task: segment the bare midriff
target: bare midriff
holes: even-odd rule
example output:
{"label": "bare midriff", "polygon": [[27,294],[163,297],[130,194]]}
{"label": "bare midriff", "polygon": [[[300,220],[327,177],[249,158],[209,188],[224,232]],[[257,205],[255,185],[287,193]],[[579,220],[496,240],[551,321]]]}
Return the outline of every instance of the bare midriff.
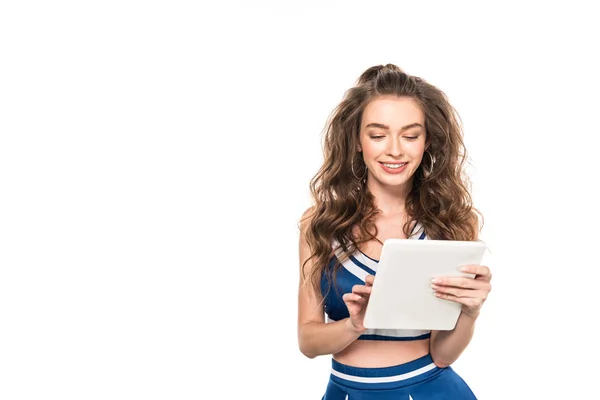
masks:
{"label": "bare midriff", "polygon": [[409,362],[429,354],[429,339],[421,339],[423,340],[404,341],[357,340],[340,352],[333,355],[333,358],[340,363],[357,367],[369,368],[386,367],[393,366]]}

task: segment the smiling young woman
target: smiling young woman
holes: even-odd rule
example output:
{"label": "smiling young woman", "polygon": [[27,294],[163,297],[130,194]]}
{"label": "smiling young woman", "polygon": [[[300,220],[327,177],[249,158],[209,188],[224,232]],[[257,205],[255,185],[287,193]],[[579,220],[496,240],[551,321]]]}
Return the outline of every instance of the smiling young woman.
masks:
{"label": "smiling young woman", "polygon": [[314,203],[302,216],[299,248],[300,264],[300,282],[298,302],[298,338],[300,350],[308,357],[332,354],[332,369],[324,400],[363,399],[476,399],[469,387],[450,366],[469,344],[480,309],[491,289],[491,274],[488,267],[477,265],[467,267],[474,279],[443,277],[437,282],[432,282],[432,291],[439,297],[462,304],[462,311],[456,327],[451,331],[367,330],[362,323],[383,242],[390,238],[413,240],[477,240],[480,226],[477,210],[472,206],[467,179],[463,170],[466,155],[457,114],[442,91],[418,77],[409,75],[393,64],[371,67],[364,72],[332,114],[324,139],[324,163],[310,184]]}

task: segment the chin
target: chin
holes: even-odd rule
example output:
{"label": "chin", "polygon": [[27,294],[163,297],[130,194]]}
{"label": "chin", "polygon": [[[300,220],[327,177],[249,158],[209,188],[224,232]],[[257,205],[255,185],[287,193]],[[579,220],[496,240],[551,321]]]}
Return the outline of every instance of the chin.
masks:
{"label": "chin", "polygon": [[386,186],[397,187],[403,186],[407,184],[410,178],[408,180],[404,177],[386,177],[382,179],[377,179],[380,183],[381,184]]}

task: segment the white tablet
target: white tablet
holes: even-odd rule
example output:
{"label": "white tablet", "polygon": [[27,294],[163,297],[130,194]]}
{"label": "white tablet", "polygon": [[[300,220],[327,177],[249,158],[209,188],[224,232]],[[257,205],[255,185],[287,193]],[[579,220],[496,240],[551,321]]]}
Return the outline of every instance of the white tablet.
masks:
{"label": "white tablet", "polygon": [[423,240],[389,239],[384,242],[370,298],[365,312],[364,327],[371,329],[452,330],[456,325],[461,309],[461,304],[434,296],[430,281],[437,276],[467,276],[473,278],[472,274],[462,273],[458,267],[468,264],[481,264],[486,247],[483,242],[471,241]]}

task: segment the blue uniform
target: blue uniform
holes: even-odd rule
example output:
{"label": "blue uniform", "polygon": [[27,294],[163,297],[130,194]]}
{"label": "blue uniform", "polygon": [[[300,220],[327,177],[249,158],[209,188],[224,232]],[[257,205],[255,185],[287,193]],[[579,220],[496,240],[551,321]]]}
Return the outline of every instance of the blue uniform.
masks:
{"label": "blue uniform", "polygon": [[[413,400],[468,400],[476,398],[468,386],[451,367],[440,368],[435,365],[429,354],[421,358],[396,366],[380,368],[360,368],[341,364],[332,358],[332,370],[323,400],[390,400],[394,399]],[[340,250],[336,250],[336,254],[331,260],[321,279],[321,288],[324,299],[326,322],[333,322],[349,317],[348,309],[342,299],[343,294],[351,292],[354,285],[359,284],[364,285],[366,275],[376,275],[377,261],[358,250],[347,259]],[[395,341],[422,340],[430,337],[431,331],[387,329],[368,329],[357,340],[376,340]],[[422,240],[428,239],[423,229],[418,223],[409,239]],[[345,259],[333,280],[332,273],[334,265],[339,264],[342,259]]]}

